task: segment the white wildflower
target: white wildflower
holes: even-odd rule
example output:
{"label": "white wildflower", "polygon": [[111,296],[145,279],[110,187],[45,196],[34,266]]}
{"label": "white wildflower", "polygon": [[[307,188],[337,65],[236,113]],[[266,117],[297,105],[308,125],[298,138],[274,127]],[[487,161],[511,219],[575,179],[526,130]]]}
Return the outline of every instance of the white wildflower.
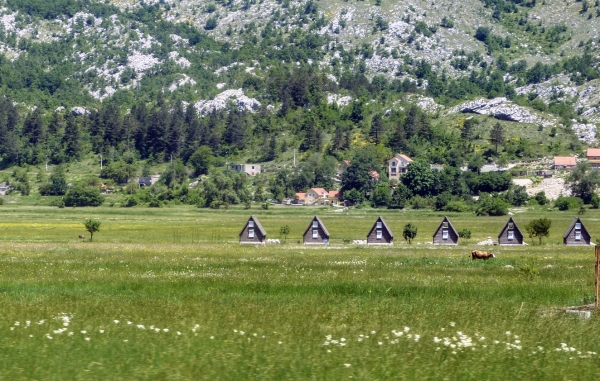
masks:
{"label": "white wildflower", "polygon": [[90,337],[86,337],[85,339],[86,341],[90,341],[92,339]]}
{"label": "white wildflower", "polygon": [[119,320],[114,320],[115,325],[116,324],[119,324]]}
{"label": "white wildflower", "polygon": [[343,365],[347,368],[351,367],[351,364],[346,363]]}

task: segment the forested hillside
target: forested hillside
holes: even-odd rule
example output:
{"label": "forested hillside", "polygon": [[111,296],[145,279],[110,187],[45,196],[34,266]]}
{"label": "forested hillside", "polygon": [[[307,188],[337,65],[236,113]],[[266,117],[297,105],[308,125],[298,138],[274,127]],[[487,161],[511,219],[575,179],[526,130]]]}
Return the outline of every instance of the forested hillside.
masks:
{"label": "forested hillside", "polygon": [[[599,2],[549,1],[442,1],[431,6],[418,0],[397,2],[376,1],[178,1],[4,0],[0,9],[0,154],[9,182],[23,194],[63,195],[69,187],[47,192],[53,178],[36,174],[35,186],[26,185],[37,172],[58,168],[54,181],[73,183],[66,168],[102,158],[104,171],[92,170],[104,180],[85,178],[85,186],[110,181],[120,185],[141,174],[166,173],[156,190],[136,196],[131,188],[121,201],[130,205],[186,202],[204,205],[234,204],[267,198],[281,199],[312,186],[353,190],[355,203],[367,199],[377,205],[402,206],[411,198],[441,195],[454,201],[482,192],[506,191],[505,178],[482,179],[477,170],[489,160],[503,165],[512,160],[530,160],[558,154],[581,154],[583,144],[595,144],[595,123],[600,115],[598,33],[600,10]],[[335,181],[339,163],[346,159],[361,166],[361,176],[375,169],[385,178],[385,162],[397,152],[403,152],[421,163],[446,165],[442,173],[423,167],[430,186],[403,181],[407,190],[393,192],[398,199],[391,201],[390,183],[341,176],[342,184]],[[267,173],[253,182],[222,171],[226,162],[261,162]],[[502,111],[481,112],[464,103],[481,98],[501,101]],[[190,196],[187,184],[199,175],[209,175]],[[372,199],[378,186],[383,201]]]}

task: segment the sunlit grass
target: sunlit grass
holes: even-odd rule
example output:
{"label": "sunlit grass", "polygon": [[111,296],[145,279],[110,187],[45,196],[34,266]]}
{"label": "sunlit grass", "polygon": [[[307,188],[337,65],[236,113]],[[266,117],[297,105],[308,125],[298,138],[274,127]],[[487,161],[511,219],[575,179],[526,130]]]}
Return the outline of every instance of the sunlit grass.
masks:
{"label": "sunlit grass", "polygon": [[[500,249],[497,260],[473,262],[469,256],[470,246],[498,230],[506,220],[463,215],[451,217],[455,225],[471,223],[475,239],[457,247],[434,247],[425,244],[429,234],[414,245],[398,244],[393,247],[356,247],[337,241],[329,247],[305,247],[295,243],[315,210],[283,209],[257,213],[270,235],[286,222],[294,231],[287,244],[268,246],[239,246],[235,238],[249,211],[235,210],[217,212],[183,208],[153,210],[108,208],[63,210],[8,209],[0,230],[3,249],[0,255],[0,367],[3,379],[97,380],[140,379],[416,379],[595,379],[600,366],[597,316],[584,321],[554,308],[582,304],[593,296],[593,248],[566,249],[556,244]],[[344,216],[322,213],[331,233],[352,237],[370,227],[379,212],[357,211]],[[408,218],[424,230],[434,229],[441,218],[432,212],[386,212],[385,217],[398,236]],[[92,242],[80,242],[76,235],[83,233],[83,218],[95,217],[104,223]],[[592,233],[597,228],[596,215],[584,219]],[[558,224],[569,224],[570,216],[556,213]],[[538,215],[530,212],[517,219],[518,224]],[[192,243],[191,234],[173,234],[178,230],[199,232]],[[200,232],[218,232],[205,238]]]}

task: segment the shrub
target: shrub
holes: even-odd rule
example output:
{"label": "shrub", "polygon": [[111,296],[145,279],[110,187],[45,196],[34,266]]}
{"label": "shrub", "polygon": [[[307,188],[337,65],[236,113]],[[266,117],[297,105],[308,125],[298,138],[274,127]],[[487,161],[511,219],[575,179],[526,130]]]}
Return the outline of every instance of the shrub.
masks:
{"label": "shrub", "polygon": [[549,201],[547,197],[546,196],[544,191],[539,191],[541,192],[536,193],[534,197],[534,198],[540,206],[541,205],[546,205]]}
{"label": "shrub", "polygon": [[465,202],[461,201],[451,201],[445,206],[444,210],[450,212],[465,212],[469,211],[470,208]]}
{"label": "shrub", "polygon": [[593,209],[597,209],[600,208],[600,197],[595,193],[594,193],[591,198],[590,203]]}
{"label": "shrub", "polygon": [[218,23],[217,24],[217,19],[214,17],[212,17],[207,20],[205,25],[204,28],[206,30],[212,30],[216,28]]}
{"label": "shrub", "polygon": [[64,202],[65,206],[71,206],[75,207],[80,206],[100,206],[104,201],[104,197],[100,193],[99,188],[80,185],[76,185],[68,191],[64,197]]}
{"label": "shrub", "polygon": [[481,216],[500,216],[508,214],[508,203],[501,199],[497,197],[487,197],[480,201],[475,211],[476,215]]}
{"label": "shrub", "polygon": [[565,211],[571,209],[579,209],[583,204],[583,200],[580,198],[576,197],[572,197],[560,196],[555,202],[555,207],[562,211]]}
{"label": "shrub", "polygon": [[460,231],[459,230],[458,234],[460,238],[469,239],[471,238],[471,231],[468,229],[464,229]]}

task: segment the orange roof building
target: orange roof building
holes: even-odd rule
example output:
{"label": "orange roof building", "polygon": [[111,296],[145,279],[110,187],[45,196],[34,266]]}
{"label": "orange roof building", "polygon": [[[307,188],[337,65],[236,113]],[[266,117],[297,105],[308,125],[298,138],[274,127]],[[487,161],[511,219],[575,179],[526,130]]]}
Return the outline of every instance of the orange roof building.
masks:
{"label": "orange roof building", "polygon": [[558,157],[554,157],[554,169],[570,169],[576,166],[576,158],[571,156],[564,157],[560,156],[556,156]]}
{"label": "orange roof building", "polygon": [[586,156],[592,168],[600,168],[600,149],[598,148],[588,148],[587,151]]}

